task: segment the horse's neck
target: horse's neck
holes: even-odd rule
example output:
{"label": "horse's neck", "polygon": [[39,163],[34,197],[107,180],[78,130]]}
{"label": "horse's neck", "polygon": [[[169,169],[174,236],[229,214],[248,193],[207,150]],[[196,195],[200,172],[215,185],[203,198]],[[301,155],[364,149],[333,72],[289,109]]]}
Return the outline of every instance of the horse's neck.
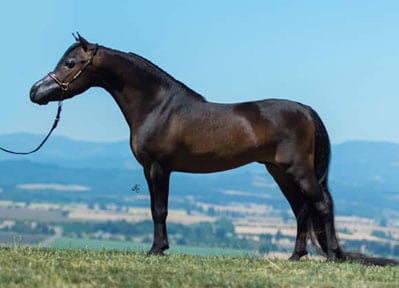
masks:
{"label": "horse's neck", "polygon": [[140,124],[140,120],[153,109],[158,106],[159,107],[167,101],[171,101],[172,97],[179,97],[185,104],[190,103],[207,102],[203,97],[169,75],[145,59],[133,54],[128,54],[103,47],[100,48],[99,54],[101,61],[98,68],[98,77],[96,80],[96,85],[106,89],[113,97],[117,103],[130,127],[133,129]]}
{"label": "horse's neck", "polygon": [[165,100],[165,97],[169,97],[167,90],[168,87],[161,81],[157,81],[156,77],[147,78],[142,69],[136,65],[125,55],[121,52],[116,51],[104,48],[101,52],[102,60],[99,69],[99,77],[96,81],[97,85],[108,91],[113,97],[117,103],[130,127],[138,122],[138,119],[152,107],[154,107],[161,100]]}

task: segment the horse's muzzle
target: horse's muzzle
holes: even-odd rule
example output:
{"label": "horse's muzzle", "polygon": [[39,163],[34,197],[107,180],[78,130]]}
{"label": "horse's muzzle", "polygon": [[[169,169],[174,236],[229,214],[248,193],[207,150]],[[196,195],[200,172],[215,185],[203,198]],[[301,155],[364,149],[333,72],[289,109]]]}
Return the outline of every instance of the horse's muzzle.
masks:
{"label": "horse's muzzle", "polygon": [[49,76],[45,76],[45,77],[37,82],[31,87],[30,92],[30,98],[32,102],[41,105],[45,105],[52,101],[60,100],[60,90],[57,84],[53,82],[51,78]]}

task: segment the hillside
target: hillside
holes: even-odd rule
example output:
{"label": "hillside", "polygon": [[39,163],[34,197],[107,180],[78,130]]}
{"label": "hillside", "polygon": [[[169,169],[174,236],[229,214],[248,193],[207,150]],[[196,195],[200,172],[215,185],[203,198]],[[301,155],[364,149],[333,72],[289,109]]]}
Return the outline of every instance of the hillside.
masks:
{"label": "hillside", "polygon": [[397,276],[399,272],[399,267],[367,267],[360,264],[338,263],[326,263],[314,261],[291,262],[258,258],[218,256],[210,257],[188,256],[176,254],[163,257],[149,257],[142,253],[123,251],[37,249],[28,248],[0,248],[0,283],[6,287],[150,287],[299,287],[397,287],[399,283]]}

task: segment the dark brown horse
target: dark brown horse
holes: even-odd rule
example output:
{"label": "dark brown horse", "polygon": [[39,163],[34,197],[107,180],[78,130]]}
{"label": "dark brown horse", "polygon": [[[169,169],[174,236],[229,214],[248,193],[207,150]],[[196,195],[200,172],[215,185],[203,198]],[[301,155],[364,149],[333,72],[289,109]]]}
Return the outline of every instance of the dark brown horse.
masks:
{"label": "dark brown horse", "polygon": [[161,254],[169,247],[166,228],[166,221],[168,209],[169,178],[172,171],[199,173],[205,173],[221,171],[234,168],[253,162],[264,164],[275,180],[288,200],[297,219],[297,238],[294,251],[290,259],[297,260],[307,253],[307,237],[312,233],[313,239],[330,260],[347,259],[366,259],[342,251],[338,243],[334,226],[333,205],[327,185],[330,145],[326,130],[318,115],[310,107],[291,101],[274,99],[233,104],[218,104],[207,102],[203,97],[172,77],[144,58],[131,53],[125,53],[90,43],[79,35],[77,42],[69,48],[59,62],[54,71],[35,83],[31,89],[30,96],[33,102],[40,104],[67,99],[81,93],[94,86],[102,87],[111,94],[119,106],[130,128],[130,143],[132,151],[139,163],[143,166],[151,197],[151,209],[154,226],[154,238],[150,253]]}

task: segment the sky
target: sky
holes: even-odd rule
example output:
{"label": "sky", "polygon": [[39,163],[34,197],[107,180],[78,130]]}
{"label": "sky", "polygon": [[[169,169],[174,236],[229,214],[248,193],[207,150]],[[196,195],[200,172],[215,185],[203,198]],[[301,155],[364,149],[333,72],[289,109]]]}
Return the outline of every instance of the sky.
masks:
{"label": "sky", "polygon": [[[332,144],[353,140],[388,141],[399,143],[399,11],[399,1],[253,1],[213,0],[192,1],[186,0],[150,1],[49,1],[13,1],[3,1],[0,13],[0,34],[2,38],[0,48],[0,134],[25,132],[39,134],[47,134],[56,113],[57,103],[41,106],[31,103],[29,97],[30,86],[52,70],[65,51],[74,41],[71,33],[77,31],[88,40],[115,49],[134,52],[148,59],[191,88],[203,95],[208,101],[227,103],[273,98],[284,98],[310,105],[319,113],[329,132]],[[55,134],[79,140],[106,142],[129,139],[129,129],[111,96],[99,88],[93,88],[64,102],[63,114]]]}

